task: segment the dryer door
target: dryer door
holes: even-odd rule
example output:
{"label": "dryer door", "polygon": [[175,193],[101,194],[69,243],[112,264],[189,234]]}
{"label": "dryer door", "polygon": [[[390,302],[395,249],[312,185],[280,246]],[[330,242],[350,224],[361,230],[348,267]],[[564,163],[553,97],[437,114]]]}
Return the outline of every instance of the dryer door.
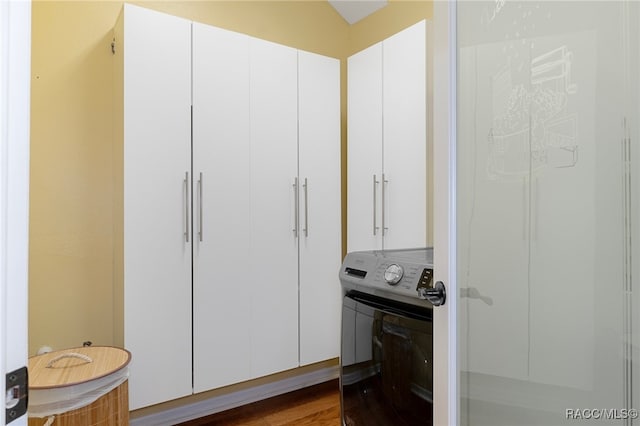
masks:
{"label": "dryer door", "polygon": [[353,292],[345,296],[343,306],[343,329],[341,379],[342,415],[344,425],[400,424],[405,425],[432,425],[432,393],[433,389],[432,370],[432,331],[431,310]]}

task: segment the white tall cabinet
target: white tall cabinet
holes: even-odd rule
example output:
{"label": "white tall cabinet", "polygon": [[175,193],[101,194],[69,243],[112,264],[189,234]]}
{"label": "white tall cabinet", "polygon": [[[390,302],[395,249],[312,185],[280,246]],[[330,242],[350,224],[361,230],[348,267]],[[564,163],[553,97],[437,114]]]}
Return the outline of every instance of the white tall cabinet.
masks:
{"label": "white tall cabinet", "polygon": [[[116,30],[116,56],[118,95],[122,96],[123,174],[123,214],[124,346],[134,354],[130,366],[130,408],[134,409],[191,394],[191,296],[191,139],[191,70],[190,66],[191,25],[189,21],[131,6],[126,4]],[[159,387],[157,379],[161,371],[163,385]]]}
{"label": "white tall cabinet", "polygon": [[426,22],[422,21],[350,57],[348,63],[348,250],[390,249],[425,246],[426,242],[427,206],[427,183],[426,166],[427,162],[426,36]]}
{"label": "white tall cabinet", "polygon": [[[130,405],[134,409],[252,379],[338,356],[340,291],[337,275],[341,259],[340,186],[340,100],[339,61],[255,38],[125,4],[123,25],[116,33],[116,64],[123,68],[122,81],[115,77],[123,96],[124,224],[123,258],[124,344],[132,353]],[[157,376],[171,376],[159,387]],[[125,56],[118,60],[119,48]]]}
{"label": "white tall cabinet", "polygon": [[341,289],[336,277],[341,261],[341,203],[340,161],[336,161],[340,156],[340,64],[336,59],[300,51],[298,57],[299,187],[299,294],[300,364],[305,365],[335,357],[339,354],[339,337],[341,310]]}
{"label": "white tall cabinet", "polygon": [[250,64],[251,112],[250,116],[251,142],[251,182],[252,204],[249,228],[251,233],[250,276],[250,295],[253,330],[251,351],[252,355],[252,371],[258,376],[296,367],[298,363],[298,255],[295,231],[296,225],[295,205],[297,189],[294,185],[297,174],[297,50],[269,42],[252,38],[250,42],[251,56]]}
{"label": "white tall cabinet", "polygon": [[250,108],[249,87],[249,38],[243,35],[194,22],[193,27],[193,127],[194,223],[193,303],[194,332],[194,391],[198,392],[246,380],[251,377],[251,310],[247,300],[251,292],[243,282],[250,260],[251,165],[249,160],[251,153],[249,119]]}

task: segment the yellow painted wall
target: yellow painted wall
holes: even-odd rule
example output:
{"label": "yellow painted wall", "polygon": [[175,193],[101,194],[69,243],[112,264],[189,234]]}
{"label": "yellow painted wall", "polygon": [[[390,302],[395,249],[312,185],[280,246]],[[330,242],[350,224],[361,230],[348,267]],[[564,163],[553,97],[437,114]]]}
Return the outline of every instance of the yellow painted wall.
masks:
{"label": "yellow painted wall", "polygon": [[[113,61],[110,49],[112,30],[122,5],[120,1],[36,1],[32,5],[31,176],[29,293],[29,353],[33,355],[40,346],[47,345],[59,349],[81,345],[86,340],[105,345],[115,344],[114,324],[119,322],[114,313],[113,198],[116,173],[112,150],[113,116]],[[350,27],[327,2],[314,0],[280,1],[237,1],[177,1],[135,2],[143,6],[302,49],[342,59],[342,107],[343,176],[346,176],[346,58],[351,54],[390,35],[415,22],[432,16],[431,1],[391,1],[388,6]],[[343,206],[347,188],[343,179]]]}
{"label": "yellow painted wall", "polygon": [[98,344],[108,344],[113,340],[112,253],[112,103],[112,60],[108,46],[111,30],[120,8],[119,4],[106,2],[33,2],[32,9],[31,149],[30,204],[29,304],[29,353],[33,355],[39,346],[47,344],[59,349],[81,345],[84,340],[91,340]]}

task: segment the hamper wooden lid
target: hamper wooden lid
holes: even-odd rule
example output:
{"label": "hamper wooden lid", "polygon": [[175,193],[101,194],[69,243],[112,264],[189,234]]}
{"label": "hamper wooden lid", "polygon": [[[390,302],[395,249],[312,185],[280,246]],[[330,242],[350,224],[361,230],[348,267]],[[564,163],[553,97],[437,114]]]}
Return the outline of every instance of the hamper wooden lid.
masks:
{"label": "hamper wooden lid", "polygon": [[105,346],[75,348],[57,351],[29,358],[29,388],[34,390],[41,389],[49,389],[77,385],[107,376],[126,367],[130,362],[131,354],[123,349]]}

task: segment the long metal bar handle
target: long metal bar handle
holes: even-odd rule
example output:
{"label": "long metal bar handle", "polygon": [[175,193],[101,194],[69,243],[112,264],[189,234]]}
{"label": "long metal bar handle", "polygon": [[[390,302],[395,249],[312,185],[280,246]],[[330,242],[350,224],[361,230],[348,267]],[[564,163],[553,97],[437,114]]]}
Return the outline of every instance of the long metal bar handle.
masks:
{"label": "long metal bar handle", "polygon": [[379,182],[376,178],[376,176],[374,173],[373,178],[373,233],[374,237],[376,235],[379,228],[377,225],[377,186]]}
{"label": "long metal bar handle", "polygon": [[296,237],[298,237],[298,230],[299,212],[299,208],[298,187],[298,178],[296,177],[294,181],[293,187],[294,193],[294,200],[295,205],[294,210],[294,226],[293,230],[295,238]]}
{"label": "long metal bar handle", "polygon": [[185,234],[184,232],[185,238],[185,240],[188,244],[189,240],[189,173],[188,170],[185,174],[184,185],[185,183]]}
{"label": "long metal bar handle", "polygon": [[534,211],[533,226],[533,238],[532,236],[533,241],[536,241],[538,236],[538,221],[539,213],[538,215],[539,209],[539,186],[538,177],[535,177],[534,184],[534,198],[535,196],[534,203],[534,209],[531,209]]}
{"label": "long metal bar handle", "polygon": [[305,211],[304,216],[305,225],[303,230],[305,237],[308,237],[308,182],[307,178],[305,178],[303,186],[304,190],[304,207]]}
{"label": "long metal bar handle", "polygon": [[527,216],[528,196],[529,191],[527,187],[527,183],[525,175],[522,178],[522,235],[522,241],[526,240],[527,236],[527,228],[528,220]]}
{"label": "long metal bar handle", "polygon": [[203,240],[203,174],[204,173],[200,172],[199,177],[199,183],[198,181],[199,187],[199,241],[202,242]]}
{"label": "long metal bar handle", "polygon": [[382,233],[383,237],[385,235],[385,231],[389,229],[385,225],[385,206],[386,208],[385,199],[385,185],[389,182],[385,177],[384,172],[382,175]]}

